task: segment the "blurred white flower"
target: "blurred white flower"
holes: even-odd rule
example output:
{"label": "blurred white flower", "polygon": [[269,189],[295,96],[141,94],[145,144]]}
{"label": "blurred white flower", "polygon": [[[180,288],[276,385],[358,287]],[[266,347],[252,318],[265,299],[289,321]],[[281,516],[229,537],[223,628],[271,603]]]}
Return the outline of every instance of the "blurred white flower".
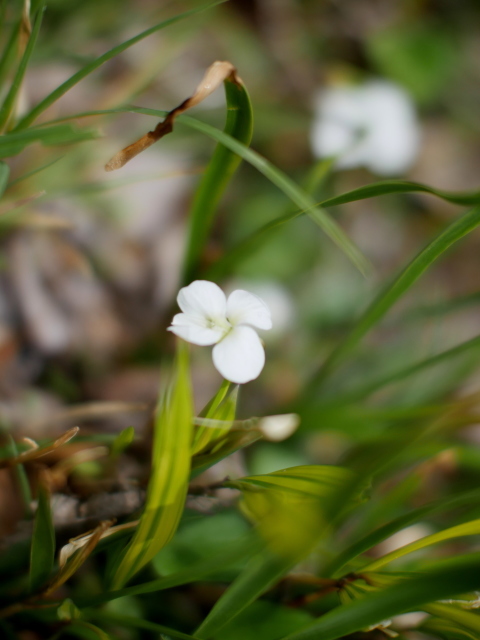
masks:
{"label": "blurred white flower", "polygon": [[317,96],[315,108],[315,119],[311,133],[311,143],[314,154],[319,157],[335,157],[337,168],[350,168],[363,166],[380,175],[395,175],[404,173],[412,164],[417,156],[420,140],[420,129],[413,103],[408,93],[400,87],[390,82],[379,80],[373,80],[360,85],[345,85],[332,87],[323,91]]}
{"label": "blurred white flower", "polygon": [[297,429],[300,423],[300,416],[297,414],[291,413],[293,414],[284,414],[268,416],[261,418],[258,425],[264,436],[268,440],[275,442],[283,441],[291,436]]}
{"label": "blurred white flower", "polygon": [[243,290],[233,291],[227,299],[222,290],[213,282],[198,280],[180,290],[177,301],[183,313],[175,315],[169,330],[188,342],[202,346],[215,345],[213,352],[213,361],[216,368],[225,379],[238,384],[242,384],[257,378],[263,368],[265,360],[264,348],[254,328],[269,330],[272,326],[270,310],[260,297]]}

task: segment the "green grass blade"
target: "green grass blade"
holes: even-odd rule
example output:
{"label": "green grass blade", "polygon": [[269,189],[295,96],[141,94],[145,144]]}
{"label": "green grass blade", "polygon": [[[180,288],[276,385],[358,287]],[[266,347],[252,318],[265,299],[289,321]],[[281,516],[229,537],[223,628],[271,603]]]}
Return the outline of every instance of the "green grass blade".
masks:
{"label": "green grass blade", "polygon": [[127,449],[133,441],[135,437],[135,430],[133,425],[122,430],[115,438],[111,446],[110,455],[115,458],[117,457]]}
{"label": "green grass blade", "polygon": [[128,627],[150,631],[161,634],[180,640],[196,640],[196,637],[181,632],[157,623],[151,622],[142,618],[125,615],[103,610],[92,613],[93,618],[103,621],[110,622],[122,627]]}
{"label": "green grass blade", "polygon": [[53,525],[49,491],[45,483],[40,481],[38,492],[38,506],[35,515],[33,532],[31,544],[30,565],[30,591],[34,592],[44,585],[50,576],[53,568],[55,552],[55,533]]}
{"label": "green grass blade", "polygon": [[12,28],[8,39],[0,57],[0,86],[5,86],[6,80],[11,67],[17,46],[21,22],[17,21]]}
{"label": "green grass blade", "polygon": [[66,627],[64,631],[69,634],[85,640],[112,640],[112,636],[111,636],[97,626],[82,620],[76,620]]}
{"label": "green grass blade", "polygon": [[475,490],[462,493],[450,499],[441,499],[408,512],[381,526],[357,540],[343,551],[335,558],[331,562],[324,572],[326,576],[340,577],[340,570],[352,560],[375,546],[395,533],[412,524],[419,521],[429,514],[440,513],[456,508],[467,505],[473,505],[478,504],[480,497],[480,490]]}
{"label": "green grass blade", "polygon": [[218,392],[201,412],[200,417],[212,420],[217,420],[225,422],[225,427],[214,428],[205,426],[199,426],[195,427],[192,445],[192,455],[195,456],[201,453],[205,455],[211,452],[211,445],[215,443],[229,432],[232,423],[235,419],[238,394],[239,387],[225,380],[222,383]]}
{"label": "green grass blade", "polygon": [[[218,259],[215,263],[206,269],[204,273],[205,278],[213,281],[218,280],[232,272],[235,266],[249,255],[258,247],[260,246],[266,236],[279,225],[278,221],[285,218],[288,221],[295,219],[305,212],[291,211],[291,206],[288,206],[287,211],[284,215],[268,223],[246,238],[246,239],[235,246],[226,250],[224,255]],[[316,163],[307,174],[304,185],[305,191],[311,195],[323,186],[331,174],[333,167],[333,159],[324,159]]]}
{"label": "green grass blade", "polygon": [[39,166],[11,181],[8,185],[9,188],[45,170],[63,158],[65,156],[61,156],[44,164]]}
{"label": "green grass blade", "polygon": [[381,291],[357,322],[347,336],[330,355],[315,375],[309,385],[312,392],[348,354],[353,350],[360,341],[383,317],[390,309],[440,256],[455,243],[480,225],[480,207],[476,207],[457,219],[418,254],[393,282]]}
{"label": "green grass blade", "polygon": [[19,89],[20,89],[25,73],[36,43],[39,34],[46,2],[42,2],[38,10],[30,37],[16,72],[11,86],[4,101],[0,110],[0,131],[4,130],[8,123],[12,114]]}
{"label": "green grass blade", "polygon": [[455,526],[420,539],[393,551],[370,563],[361,568],[361,572],[368,572],[375,571],[389,563],[408,554],[427,547],[456,538],[465,536],[480,535],[480,518],[460,525]]}
{"label": "green grass blade", "polygon": [[323,573],[328,576],[339,577],[341,569],[349,562],[374,546],[392,535],[402,529],[417,521],[430,512],[430,508],[426,507],[421,507],[401,516],[370,533],[354,543],[335,558],[328,567],[326,567]]}
{"label": "green grass blade", "polygon": [[225,550],[215,556],[199,560],[193,563],[186,569],[167,576],[140,584],[113,591],[109,591],[86,599],[77,598],[76,602],[80,608],[96,606],[121,597],[138,595],[160,591],[191,583],[205,580],[219,571],[250,557],[258,553],[264,544],[256,535],[248,535],[244,538],[231,543]]}
{"label": "green grass blade", "polygon": [[435,603],[424,607],[425,612],[430,614],[459,624],[465,628],[475,632],[480,636],[480,616],[477,614],[460,608],[451,604]]}
{"label": "green grass blade", "polygon": [[333,397],[332,401],[336,403],[341,401],[342,403],[359,401],[386,386],[398,382],[457,356],[467,353],[473,355],[480,346],[480,335],[460,344],[411,365],[406,366],[399,370],[376,380],[371,381],[360,387],[347,392],[338,398]]}
{"label": "green grass blade", "polygon": [[[307,213],[337,245],[349,258],[362,273],[368,272],[370,266],[368,261],[327,212],[316,205],[314,199],[285,174],[260,155],[226,133],[212,126],[185,115],[180,115],[175,122],[181,123],[210,137],[227,148],[253,166],[276,186],[295,204],[301,208],[301,213]],[[130,112],[164,118],[169,112],[139,107],[127,107],[115,109],[85,112],[61,120],[99,115]],[[52,124],[60,121],[56,120],[48,124]]]}
{"label": "green grass blade", "polygon": [[434,568],[411,577],[377,592],[372,593],[350,603],[336,608],[324,615],[312,624],[300,631],[285,637],[284,640],[336,640],[399,614],[413,610],[422,610],[422,605],[438,600],[454,597],[480,588],[480,553],[459,557],[449,561],[437,563]]}
{"label": "green grass blade", "polygon": [[113,48],[86,65],[46,97],[16,124],[15,130],[20,130],[28,127],[48,108],[69,90],[79,82],[112,58],[118,55],[127,49],[150,35],[183,19],[213,7],[224,2],[226,0],[221,0],[183,13],[161,22],[132,38]]}
{"label": "green grass blade", "polygon": [[476,292],[458,296],[436,303],[419,305],[414,308],[405,311],[395,323],[404,326],[405,322],[413,322],[430,318],[443,317],[448,314],[457,312],[465,308],[478,305],[480,302],[480,292]]}
{"label": "green grass blade", "polygon": [[296,559],[281,557],[265,551],[250,561],[246,568],[217,602],[207,617],[195,632],[196,637],[206,640],[216,635],[218,631],[233,619],[267,590],[277,583],[279,579],[290,571],[296,563]]}
{"label": "green grass blade", "polygon": [[[185,285],[193,279],[213,222],[218,203],[228,183],[238,166],[241,160],[240,156],[234,153],[222,144],[218,143],[207,169],[202,178],[195,195],[190,215],[187,245],[183,273],[183,281]],[[253,128],[253,114],[250,99],[245,86],[227,79],[224,84],[225,88],[227,107],[227,117],[224,132],[248,147],[252,138]]]}
{"label": "green grass blade", "polygon": [[26,131],[14,132],[10,132],[0,137],[0,158],[10,157],[18,154],[28,145],[34,142],[39,142],[47,146],[70,144],[94,139],[98,137],[98,133],[92,130],[80,129],[66,124],[49,127],[30,129]]}
{"label": "green grass blade", "polygon": [[[16,464],[14,472],[18,483],[23,502],[24,514],[26,518],[32,518],[32,508],[31,510],[32,497],[30,487],[30,483],[25,468],[23,464]],[[8,433],[7,442],[4,452],[6,458],[15,458],[19,455],[17,446],[12,436]]]}
{"label": "green grass blade", "polygon": [[440,638],[444,640],[478,640],[478,635],[471,632],[464,628],[444,619],[434,618],[431,617],[424,621],[418,629],[421,632],[425,632],[429,638],[433,635],[433,638]]}
{"label": "green grass blade", "polygon": [[262,438],[262,434],[258,431],[253,429],[244,431],[230,431],[221,443],[216,443],[214,451],[206,453],[201,453],[193,457],[192,462],[192,468],[191,479],[195,478],[201,473],[209,468],[221,460],[231,455],[241,449],[248,447],[256,441]]}
{"label": "green grass blade", "polygon": [[253,166],[276,186],[295,204],[307,213],[327,235],[345,254],[362,273],[368,272],[370,268],[369,262],[338,225],[325,210],[316,205],[314,199],[300,187],[290,178],[262,156],[225,133],[212,126],[185,115],[181,115],[177,120],[188,126],[207,135],[228,148]]}
{"label": "green grass blade", "polygon": [[420,192],[430,194],[452,203],[467,206],[474,205],[480,203],[480,190],[461,192],[455,192],[447,191],[419,183],[413,182],[392,180],[379,182],[364,186],[334,197],[325,200],[320,203],[324,207],[335,206],[382,195]]}
{"label": "green grass blade", "polygon": [[[472,205],[480,203],[480,191],[452,192],[440,190],[430,186],[418,183],[401,181],[388,181],[365,186],[325,200],[318,202],[318,206],[325,207],[336,206],[386,194],[393,194],[422,192],[430,194],[452,203],[467,205]],[[260,245],[264,239],[273,231],[305,214],[305,210],[300,209],[283,215],[267,223],[258,229],[236,246],[230,249],[226,255],[219,260],[207,270],[206,277],[216,279],[223,276],[232,271],[233,267],[241,261]]]}
{"label": "green grass blade", "polygon": [[10,170],[8,165],[4,162],[0,162],[0,198],[2,197],[5,190],[7,186],[8,180],[10,174]]}
{"label": "green grass blade", "polygon": [[175,376],[169,388],[162,399],[155,422],[155,429],[152,462],[152,472],[148,487],[145,508],[136,531],[126,551],[122,551],[112,584],[113,589],[120,588],[142,567],[150,561],[173,536],[177,528],[183,509],[187,491],[190,471],[190,455],[193,408],[192,394],[189,377],[188,352],[186,345],[179,342],[178,347]]}
{"label": "green grass blade", "polygon": [[252,559],[248,565],[217,602],[196,632],[197,637],[207,639],[214,635],[285,575],[302,559],[310,553],[329,529],[334,520],[338,520],[352,505],[363,488],[354,474],[337,467],[326,467],[304,466],[273,473],[241,479],[227,484],[242,490],[249,514],[257,519],[259,532],[268,541],[270,548]]}

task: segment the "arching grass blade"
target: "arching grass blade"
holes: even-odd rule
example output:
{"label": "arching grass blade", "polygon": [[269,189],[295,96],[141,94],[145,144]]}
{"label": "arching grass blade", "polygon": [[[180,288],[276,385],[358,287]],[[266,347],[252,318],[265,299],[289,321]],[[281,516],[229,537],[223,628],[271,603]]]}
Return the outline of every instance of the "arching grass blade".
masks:
{"label": "arching grass blade", "polygon": [[451,246],[480,225],[480,207],[476,207],[457,219],[418,254],[393,282],[383,289],[370,305],[347,336],[330,355],[314,376],[310,384],[310,390],[314,391],[318,386],[330,373],[356,346],[359,342],[384,316],[395,303],[401,298],[432,264],[442,256]]}
{"label": "arching grass blade", "polygon": [[205,10],[212,8],[217,5],[222,3],[226,0],[219,0],[219,1],[188,11],[161,22],[106,52],[106,53],[86,65],[72,76],[46,97],[16,124],[15,130],[22,130],[28,127],[48,108],[53,104],[70,89],[106,62],[148,36],[183,19]]}
{"label": "arching grass blade", "polygon": [[0,131],[4,130],[8,123],[12,114],[19,89],[20,89],[24,76],[38,37],[42,21],[43,14],[45,7],[45,2],[42,2],[38,10],[30,37],[16,72],[11,86],[3,102],[0,112]]}
{"label": "arching grass blade", "polygon": [[112,582],[112,589],[121,588],[137,571],[151,560],[156,553],[171,539],[177,528],[184,507],[190,471],[190,452],[193,411],[192,396],[189,377],[188,352],[186,345],[179,343],[174,378],[162,397],[155,421],[155,431],[152,458],[152,471],[148,487],[145,507],[136,531],[126,550],[119,554]]}
{"label": "arching grass blade", "polygon": [[[211,227],[219,201],[230,179],[241,161],[241,157],[219,143],[197,189],[191,209],[189,222],[187,246],[184,264],[183,281],[185,285],[192,280]],[[243,83],[236,83],[228,80],[224,82],[227,105],[227,118],[224,132],[248,147],[251,140],[253,129],[253,114],[249,95]]]}
{"label": "arching grass blade", "polygon": [[350,603],[331,610],[312,624],[300,631],[285,637],[284,640],[336,640],[404,612],[415,610],[422,610],[422,605],[442,599],[452,598],[460,594],[476,590],[480,587],[480,554],[477,553],[438,563],[435,567],[425,572],[416,574],[381,591],[372,593]]}

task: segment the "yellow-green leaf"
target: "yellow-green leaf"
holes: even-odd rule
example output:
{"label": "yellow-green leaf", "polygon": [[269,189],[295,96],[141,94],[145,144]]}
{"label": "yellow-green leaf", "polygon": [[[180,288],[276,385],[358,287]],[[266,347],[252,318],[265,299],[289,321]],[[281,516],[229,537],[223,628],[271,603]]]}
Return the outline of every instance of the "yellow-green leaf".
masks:
{"label": "yellow-green leaf", "polygon": [[223,421],[225,426],[213,427],[203,425],[195,427],[192,446],[192,455],[196,455],[200,453],[205,454],[213,452],[211,448],[212,444],[216,443],[226,435],[229,431],[232,423],[235,419],[238,394],[238,385],[234,386],[228,381],[224,381],[219,390],[212,399],[200,413],[200,417],[209,420]]}
{"label": "yellow-green leaf", "polygon": [[155,421],[152,466],[152,472],[148,487],[145,508],[134,536],[126,549],[122,551],[113,577],[112,588],[119,589],[141,568],[151,560],[172,538],[177,528],[184,506],[188,485],[190,470],[191,432],[192,428],[193,408],[192,394],[189,377],[188,350],[184,343],[179,342],[174,378],[162,397]]}
{"label": "yellow-green leaf", "polygon": [[381,567],[405,555],[432,545],[434,545],[454,538],[475,535],[480,535],[480,518],[457,526],[449,528],[445,530],[425,537],[419,540],[395,550],[362,568],[362,572],[366,572],[375,571]]}

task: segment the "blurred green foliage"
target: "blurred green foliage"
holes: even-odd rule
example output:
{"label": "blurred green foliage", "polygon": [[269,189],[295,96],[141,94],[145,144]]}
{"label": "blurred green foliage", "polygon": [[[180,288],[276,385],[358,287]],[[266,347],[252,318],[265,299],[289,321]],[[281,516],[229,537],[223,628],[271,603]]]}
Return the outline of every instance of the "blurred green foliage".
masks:
{"label": "blurred green foliage", "polygon": [[[343,2],[232,0],[202,10],[201,2],[49,1],[40,27],[42,3],[3,2],[2,20],[0,178],[1,205],[0,348],[3,503],[0,632],[5,638],[114,637],[129,640],[158,637],[280,640],[385,638],[384,619],[409,611],[424,611],[428,618],[392,621],[400,638],[471,639],[479,635],[478,487],[480,472],[478,447],[479,203],[478,49],[480,9],[476,1]],[[317,160],[311,150],[311,127],[319,92],[342,82],[361,83],[370,78],[392,80],[407,90],[421,121],[422,137],[418,158],[403,180],[383,180],[362,168],[338,171],[334,159]],[[210,361],[197,348],[173,361],[174,347],[166,332],[182,272],[188,280],[210,277],[228,288],[256,289],[271,307],[275,327],[265,338],[267,364],[261,378],[238,391],[215,377]],[[220,91],[174,126],[176,130],[111,180],[102,170],[110,155],[141,136],[191,93],[208,65],[223,58],[234,63],[245,85],[227,88],[226,105]],[[285,442],[262,442],[257,417],[295,411],[301,418],[301,428]],[[163,395],[156,415],[151,372],[161,361]],[[82,438],[71,444],[55,440],[73,420],[82,426]],[[63,568],[58,565],[58,551],[72,536],[75,551]],[[39,479],[39,465],[50,479],[48,488]],[[359,266],[372,265],[362,276],[345,255]],[[119,496],[133,501],[117,510]]]}

